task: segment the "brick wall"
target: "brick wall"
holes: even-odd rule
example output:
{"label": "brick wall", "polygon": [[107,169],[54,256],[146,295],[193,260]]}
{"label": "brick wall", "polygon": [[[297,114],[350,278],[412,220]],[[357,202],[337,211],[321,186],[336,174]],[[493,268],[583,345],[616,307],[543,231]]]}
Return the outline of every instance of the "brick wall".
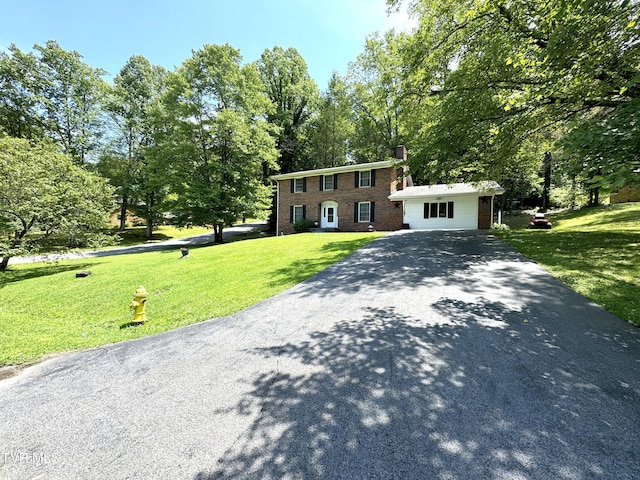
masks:
{"label": "brick wall", "polygon": [[[402,183],[398,186],[398,173],[394,167],[375,169],[375,186],[355,188],[355,172],[338,173],[337,178],[337,189],[331,190],[320,190],[320,175],[306,177],[306,192],[292,194],[289,179],[279,181],[278,231],[286,234],[294,232],[293,225],[290,221],[290,207],[294,205],[305,205],[306,218],[320,223],[320,206],[323,201],[335,201],[338,205],[338,228],[342,231],[367,231],[370,222],[354,222],[354,206],[356,202],[374,202],[374,221],[370,223],[379,231],[389,231],[402,229],[403,209],[402,202],[390,202],[388,196],[398,188],[402,188]],[[364,164],[361,170],[367,170]]]}

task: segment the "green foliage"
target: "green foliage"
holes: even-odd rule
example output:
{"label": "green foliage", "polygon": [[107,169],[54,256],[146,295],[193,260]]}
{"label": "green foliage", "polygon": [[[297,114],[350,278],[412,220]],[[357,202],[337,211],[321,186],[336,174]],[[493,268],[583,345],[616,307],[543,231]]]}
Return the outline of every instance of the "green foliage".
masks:
{"label": "green foliage", "polygon": [[493,223],[491,227],[491,230],[502,230],[502,231],[506,230],[510,230],[510,229],[509,225],[502,223]]}
{"label": "green foliage", "polygon": [[[59,232],[84,239],[105,226],[110,212],[115,207],[112,198],[113,190],[104,180],[73,164],[69,156],[59,153],[53,145],[43,142],[32,145],[26,140],[9,137],[0,137],[0,207],[0,270],[4,270],[10,257],[23,253],[29,249],[36,248],[43,239]],[[41,232],[41,238],[31,238],[26,244],[26,235],[33,231]]]}
{"label": "green foliage", "polygon": [[[412,152],[418,151],[417,161],[424,171],[432,171],[440,181],[452,176],[463,181],[490,177],[500,181],[502,175],[512,175],[513,170],[522,171],[529,160],[525,152],[533,146],[557,139],[559,149],[571,146],[566,152],[574,156],[575,172],[593,185],[615,187],[627,182],[637,182],[637,176],[629,173],[637,169],[638,124],[637,117],[640,88],[640,42],[637,3],[624,0],[553,0],[546,2],[488,0],[483,2],[440,0],[417,0],[410,3],[420,25],[408,39],[403,49],[405,72],[402,80],[407,96],[431,103]],[[389,0],[391,7],[403,0]]]}
{"label": "green foliage", "polygon": [[11,45],[7,52],[0,52],[0,123],[7,125],[6,133],[17,137],[39,139],[43,134],[54,141],[79,164],[83,164],[94,155],[98,147],[103,128],[101,114],[107,85],[101,77],[107,73],[99,68],[94,68],[82,61],[82,56],[77,52],[64,50],[54,41],[47,41],[45,45],[35,45],[34,49],[38,54],[21,52],[15,45]]}
{"label": "green foliage", "polygon": [[262,54],[256,65],[267,96],[272,103],[272,107],[267,114],[267,120],[273,125],[277,127],[276,133],[277,137],[276,144],[279,153],[277,162],[279,171],[284,173],[311,168],[304,155],[307,140],[305,134],[305,130],[311,117],[319,102],[319,94],[318,87],[310,76],[305,61],[295,48],[284,49],[277,46],[270,50],[266,49]]}
{"label": "green foliage", "polygon": [[638,292],[640,285],[640,245],[638,241],[640,233],[640,203],[624,204],[568,211],[549,215],[554,226],[553,230],[527,230],[523,227],[505,232],[496,231],[504,240],[533,260],[541,264],[553,274],[574,289],[623,319],[630,321],[640,326],[640,299]]}
{"label": "green foliage", "polygon": [[363,163],[384,160],[394,156],[396,146],[408,142],[408,132],[415,113],[410,110],[411,103],[404,98],[404,87],[401,81],[401,75],[404,69],[403,60],[400,54],[400,49],[405,38],[390,32],[383,36],[374,35],[367,39],[364,52],[349,67],[348,80],[350,84],[353,114],[354,132],[349,140],[350,154],[356,162]]}
{"label": "green foliage", "polygon": [[174,73],[167,77],[167,89],[161,106],[156,112],[157,131],[154,146],[146,150],[159,182],[169,185],[171,194],[165,203],[166,208],[182,214],[195,224],[213,224],[220,242],[223,227],[234,223],[241,217],[259,216],[270,206],[271,186],[263,184],[263,168],[275,169],[277,152],[270,131],[270,126],[265,120],[270,104],[264,93],[256,68],[252,65],[241,66],[241,57],[239,51],[229,46],[205,45],[202,50],[198,50]]}
{"label": "green foliage", "polygon": [[311,220],[303,218],[304,219],[297,220],[293,225],[294,230],[298,233],[302,233],[307,232],[312,228],[316,226],[315,222]]}
{"label": "green foliage", "polygon": [[346,81],[335,72],[330,79],[327,91],[322,94],[319,110],[309,123],[309,155],[311,162],[310,168],[320,168],[340,166],[345,164],[350,153],[349,143],[353,138],[355,130],[351,117],[351,102]]}
{"label": "green foliage", "polygon": [[[180,250],[49,263],[16,265],[0,276],[0,365],[33,363],[48,354],[92,347],[145,336],[216,317],[229,315],[285,290],[324,269],[380,235],[370,233],[326,233],[262,238],[203,248],[191,248],[188,259],[180,259]],[[131,317],[128,306],[134,292],[141,283],[150,293],[147,305],[149,322],[139,326],[130,326]],[[75,271],[90,270],[93,274],[85,278],[75,279]]]}

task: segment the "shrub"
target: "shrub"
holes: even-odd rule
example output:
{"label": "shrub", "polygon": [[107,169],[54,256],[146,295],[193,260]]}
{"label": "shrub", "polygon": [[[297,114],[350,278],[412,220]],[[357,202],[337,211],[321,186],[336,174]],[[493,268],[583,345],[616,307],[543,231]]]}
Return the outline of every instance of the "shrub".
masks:
{"label": "shrub", "polygon": [[301,219],[295,222],[294,222],[293,226],[294,230],[298,233],[308,232],[310,229],[315,227],[315,222],[312,221],[308,219]]}

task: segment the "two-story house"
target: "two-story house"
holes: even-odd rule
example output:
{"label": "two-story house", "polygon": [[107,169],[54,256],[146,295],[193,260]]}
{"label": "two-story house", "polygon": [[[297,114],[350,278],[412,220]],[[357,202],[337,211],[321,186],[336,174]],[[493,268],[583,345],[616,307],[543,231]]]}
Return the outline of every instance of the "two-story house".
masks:
{"label": "two-story house", "polygon": [[382,161],[364,164],[357,164],[276,175],[272,177],[277,183],[277,232],[286,234],[294,232],[293,223],[303,218],[316,222],[319,228],[332,229],[339,229],[343,231],[368,231],[370,224],[377,230],[397,230],[402,228],[403,216],[402,201],[391,202],[388,197],[392,193],[407,186],[407,177],[401,174],[406,167],[401,163],[406,159],[406,149],[400,145],[397,150],[397,160]]}
{"label": "two-story house", "polygon": [[319,228],[346,231],[366,231],[372,229],[380,231],[392,231],[404,228],[423,229],[485,229],[498,219],[495,197],[504,193],[502,187],[493,181],[424,186],[413,186],[406,165],[406,150],[404,146],[397,146],[395,160],[383,161],[288,173],[271,177],[277,182],[277,230],[279,234],[294,233],[294,222],[303,219],[312,220]]}

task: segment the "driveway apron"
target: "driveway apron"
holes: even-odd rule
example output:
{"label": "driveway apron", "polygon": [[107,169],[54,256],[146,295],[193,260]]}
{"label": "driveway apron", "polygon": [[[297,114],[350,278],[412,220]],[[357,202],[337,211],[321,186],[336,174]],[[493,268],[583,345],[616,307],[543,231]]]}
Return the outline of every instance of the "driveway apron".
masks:
{"label": "driveway apron", "polygon": [[431,232],[407,231],[388,234],[298,286],[237,314],[142,339],[59,356],[0,383],[0,479],[101,479],[326,478],[335,479],[539,479],[640,478],[640,330],[588,301],[494,237],[481,232]]}

